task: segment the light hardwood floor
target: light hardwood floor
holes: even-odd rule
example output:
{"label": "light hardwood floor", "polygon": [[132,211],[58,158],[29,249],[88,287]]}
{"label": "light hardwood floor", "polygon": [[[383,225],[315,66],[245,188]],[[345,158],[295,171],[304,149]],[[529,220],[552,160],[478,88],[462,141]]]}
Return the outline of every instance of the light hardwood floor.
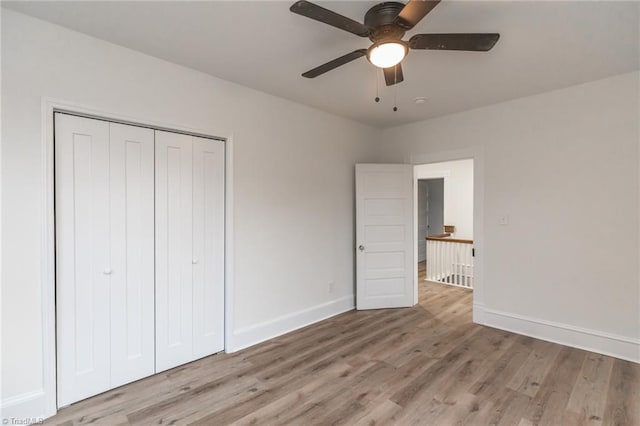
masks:
{"label": "light hardwood floor", "polygon": [[468,290],[420,281],[420,305],[409,309],[380,310],[346,313],[231,355],[216,355],[116,389],[61,410],[46,424],[196,424],[219,425],[231,424],[354,425],[418,424],[423,425],[640,425],[640,365],[596,354],[472,324],[471,319],[472,293]]}

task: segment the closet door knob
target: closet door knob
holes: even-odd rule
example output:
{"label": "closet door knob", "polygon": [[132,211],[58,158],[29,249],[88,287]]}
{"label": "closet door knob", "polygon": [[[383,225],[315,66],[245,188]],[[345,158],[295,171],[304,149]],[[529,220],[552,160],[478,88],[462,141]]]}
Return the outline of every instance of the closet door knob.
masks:
{"label": "closet door knob", "polygon": [[194,258],[193,260],[192,258],[192,264],[197,264],[199,260],[198,258]]}
{"label": "closet door knob", "polygon": [[103,272],[106,275],[111,275],[112,271],[112,269],[110,268],[105,268]]}

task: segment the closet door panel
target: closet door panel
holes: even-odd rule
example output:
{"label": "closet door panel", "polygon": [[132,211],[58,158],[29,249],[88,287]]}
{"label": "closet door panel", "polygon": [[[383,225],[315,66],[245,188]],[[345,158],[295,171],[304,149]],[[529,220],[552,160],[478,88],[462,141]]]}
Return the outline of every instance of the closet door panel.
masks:
{"label": "closet door panel", "polygon": [[110,175],[111,189],[110,193],[111,239],[111,358],[112,388],[152,374],[155,370],[154,317],[155,284],[154,279],[154,131],[150,129],[110,123]]}
{"label": "closet door panel", "polygon": [[193,142],[193,283],[194,300],[193,313],[194,359],[224,350],[224,142],[194,137]]}
{"label": "closet door panel", "polygon": [[110,385],[110,370],[109,337],[110,333],[109,306],[110,265],[109,252],[109,134],[108,123],[64,114],[55,114],[55,153],[56,265],[58,373],[58,405],[63,406],[109,389]]}
{"label": "closet door panel", "polygon": [[190,136],[160,131],[156,131],[156,367],[156,371],[162,371],[193,360],[193,324],[192,233],[192,141]]}

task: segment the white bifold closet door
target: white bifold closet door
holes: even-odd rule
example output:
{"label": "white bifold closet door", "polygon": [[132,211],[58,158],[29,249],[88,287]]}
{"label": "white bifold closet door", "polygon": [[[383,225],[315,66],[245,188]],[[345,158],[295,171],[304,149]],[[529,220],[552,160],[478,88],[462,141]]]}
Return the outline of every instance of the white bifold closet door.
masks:
{"label": "white bifold closet door", "polygon": [[156,131],[155,173],[156,215],[156,371],[162,371],[223,350],[224,342],[224,142],[163,131]]}
{"label": "white bifold closet door", "polygon": [[155,371],[154,322],[154,130],[55,113],[55,130],[56,289],[58,373],[58,405],[63,406],[151,374]]}

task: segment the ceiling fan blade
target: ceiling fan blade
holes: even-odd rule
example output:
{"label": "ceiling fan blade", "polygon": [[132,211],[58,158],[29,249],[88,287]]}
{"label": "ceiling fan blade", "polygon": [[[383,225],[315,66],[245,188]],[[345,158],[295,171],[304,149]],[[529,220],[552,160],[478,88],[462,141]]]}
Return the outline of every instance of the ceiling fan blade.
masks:
{"label": "ceiling fan blade", "polygon": [[402,70],[401,63],[399,63],[393,67],[385,68],[383,69],[386,85],[389,86],[399,83],[403,81],[403,74]]}
{"label": "ceiling fan blade", "polygon": [[409,41],[409,48],[414,49],[447,50],[474,51],[490,51],[501,36],[497,33],[469,33],[467,34],[418,34],[413,36]]}
{"label": "ceiling fan blade", "polygon": [[290,8],[291,12],[316,20],[362,37],[367,37],[370,33],[369,29],[361,23],[305,0],[301,0],[293,4]]}
{"label": "ceiling fan blade", "polygon": [[314,78],[318,76],[336,68],[361,57],[366,55],[367,49],[359,49],[335,59],[317,67],[302,74],[303,77],[310,78]]}
{"label": "ceiling fan blade", "polygon": [[403,28],[403,29],[408,30],[414,27],[419,22],[439,4],[440,0],[410,0],[400,12],[396,18],[395,23]]}

